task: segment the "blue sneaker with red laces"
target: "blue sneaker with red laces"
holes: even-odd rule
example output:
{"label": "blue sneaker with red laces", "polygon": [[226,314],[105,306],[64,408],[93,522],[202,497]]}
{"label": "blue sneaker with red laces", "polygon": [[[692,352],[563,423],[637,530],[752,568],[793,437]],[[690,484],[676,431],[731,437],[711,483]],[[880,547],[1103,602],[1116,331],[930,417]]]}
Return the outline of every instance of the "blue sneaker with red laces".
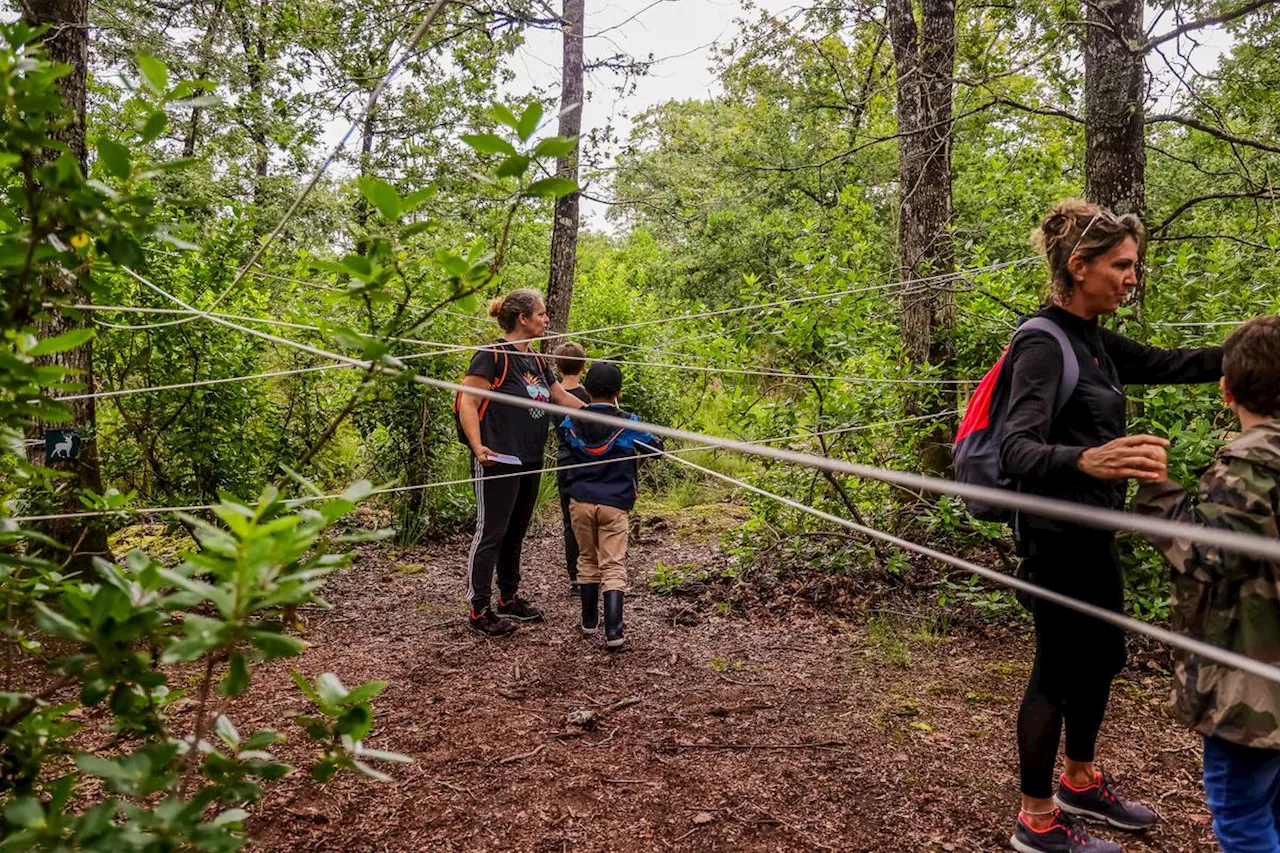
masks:
{"label": "blue sneaker with red laces", "polygon": [[1048,827],[1041,829],[1032,828],[1021,814],[1018,819],[1015,832],[1010,840],[1011,847],[1020,853],[1122,853],[1122,848],[1116,843],[1090,837],[1081,823],[1059,809],[1055,811]]}

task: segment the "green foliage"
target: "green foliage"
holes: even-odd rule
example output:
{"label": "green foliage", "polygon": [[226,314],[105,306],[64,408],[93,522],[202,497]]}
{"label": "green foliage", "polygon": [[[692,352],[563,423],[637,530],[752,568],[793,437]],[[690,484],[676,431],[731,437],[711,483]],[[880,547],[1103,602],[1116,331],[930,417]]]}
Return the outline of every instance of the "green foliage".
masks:
{"label": "green foliage", "polygon": [[[129,190],[125,194],[87,178],[58,133],[68,125],[56,85],[65,69],[43,60],[34,34],[21,23],[1,26],[0,67],[7,97],[0,139],[0,181],[9,202],[0,235],[0,276],[5,333],[0,351],[0,426],[6,444],[0,526],[0,605],[5,609],[5,690],[0,696],[0,850],[237,850],[244,844],[242,805],[260,798],[262,786],[292,771],[266,750],[280,738],[268,728],[243,738],[220,706],[250,689],[258,662],[300,654],[306,644],[287,632],[287,613],[314,601],[324,577],[350,561],[350,547],[368,534],[334,535],[331,530],[372,488],[362,481],[335,499],[307,500],[296,510],[271,486],[253,503],[225,495],[213,512],[221,524],[185,516],[198,544],[176,566],[164,566],[137,550],[120,565],[96,558],[96,577],[73,578],[31,546],[63,547],[40,531],[21,527],[10,518],[16,507],[32,507],[57,473],[36,466],[22,454],[21,431],[31,420],[65,421],[69,411],[49,394],[78,388],[65,368],[41,359],[85,345],[94,334],[77,328],[41,339],[38,323],[65,309],[71,282],[110,262],[126,264],[137,260],[144,240],[168,232],[152,215],[158,208],[131,147],[102,137],[97,145],[99,167]],[[366,762],[405,759],[362,746],[374,718],[369,702],[383,685],[371,683],[337,695],[326,685],[321,714],[340,713],[332,731],[326,731],[313,775],[325,779],[346,768],[385,778]],[[149,57],[140,63],[152,93],[166,100],[167,71]],[[190,664],[197,673],[194,698],[169,685],[175,664]],[[119,509],[127,498],[115,491],[81,497],[89,508]],[[192,730],[181,730],[171,711],[183,700],[195,702]],[[18,655],[31,659],[21,670],[25,684],[14,683]],[[78,783],[87,776],[101,781],[87,796]],[[317,684],[339,684],[333,675],[322,675]]]}

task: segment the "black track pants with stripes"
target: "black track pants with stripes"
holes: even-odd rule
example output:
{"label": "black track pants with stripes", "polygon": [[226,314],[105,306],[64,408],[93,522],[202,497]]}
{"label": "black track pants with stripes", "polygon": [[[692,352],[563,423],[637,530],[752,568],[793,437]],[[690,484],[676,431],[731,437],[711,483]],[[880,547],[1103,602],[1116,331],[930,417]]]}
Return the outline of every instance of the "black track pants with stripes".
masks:
{"label": "black track pants with stripes", "polygon": [[[523,542],[536,504],[541,477],[541,465],[520,467],[504,465],[485,467],[473,460],[474,475],[478,478],[474,485],[477,501],[477,526],[469,554],[468,577],[468,596],[473,612],[478,614],[489,605],[495,570],[501,600],[509,600],[517,594],[520,580],[520,561]],[[522,472],[521,476],[498,476]]]}

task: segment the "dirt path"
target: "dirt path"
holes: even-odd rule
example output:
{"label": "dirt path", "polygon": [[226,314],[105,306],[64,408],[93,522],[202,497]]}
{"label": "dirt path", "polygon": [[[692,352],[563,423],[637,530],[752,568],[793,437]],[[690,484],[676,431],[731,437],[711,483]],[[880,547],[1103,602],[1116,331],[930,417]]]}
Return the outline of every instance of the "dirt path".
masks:
{"label": "dirt path", "polygon": [[[496,851],[993,851],[1006,849],[1017,791],[1013,723],[1029,663],[1029,641],[1012,629],[939,636],[915,624],[882,618],[857,624],[826,617],[741,616],[652,594],[643,581],[659,563],[719,565],[725,559],[698,529],[647,533],[632,549],[627,621],[631,652],[612,656],[575,632],[576,604],[565,595],[558,541],[551,535],[533,538],[526,551],[528,597],[549,611],[548,621],[496,642],[471,635],[459,617],[465,539],[457,538],[394,557],[372,549],[325,591],[334,610],[309,616],[309,651],[294,664],[309,676],[331,669],[349,685],[378,677],[391,684],[376,703],[377,726],[370,745],[411,755],[415,764],[392,767],[394,783],[343,779],[322,790],[300,773],[274,788],[255,809],[251,827],[261,850]],[[1199,784],[1197,742],[1164,712],[1167,676],[1144,665],[1117,685],[1101,749],[1124,787],[1156,804],[1166,822],[1146,839],[1128,842],[1126,851],[1213,851]],[[242,731],[298,706],[279,677],[280,693],[232,711]],[[570,725],[566,716],[587,709],[600,719],[593,729]]]}

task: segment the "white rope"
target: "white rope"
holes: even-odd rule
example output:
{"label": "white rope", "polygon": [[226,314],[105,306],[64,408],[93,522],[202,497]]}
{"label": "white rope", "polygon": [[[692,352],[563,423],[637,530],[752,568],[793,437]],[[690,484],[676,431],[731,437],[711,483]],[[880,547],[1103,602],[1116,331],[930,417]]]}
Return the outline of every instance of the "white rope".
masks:
{"label": "white rope", "polygon": [[[351,123],[344,134],[315,171],[302,191],[296,198],[267,237],[258,247],[245,265],[239,270],[231,283],[209,305],[208,310],[215,308],[236,288],[279,236],[288,222],[316,187],[329,167],[355,132],[366,120],[386,87],[410,57],[429,28],[446,4],[446,0],[437,0],[414,31],[401,54],[382,76],[367,100],[357,119]],[[167,326],[183,324],[197,318],[189,317],[157,324]]]}
{"label": "white rope", "polygon": [[[1040,260],[1037,255],[927,277],[864,286],[822,294],[812,294],[764,303],[759,303],[673,316],[572,332],[554,333],[528,339],[528,343],[556,340],[581,335],[588,335],[693,320],[699,320],[751,311],[764,310],[817,301],[830,301],[865,293],[910,287],[921,289],[925,286],[968,277],[975,274],[1000,270]],[[174,323],[158,323],[138,326],[117,326],[116,328],[131,330],[143,330],[165,326]],[[202,311],[188,306],[188,310],[203,314],[211,310]],[[193,318],[185,318],[180,322],[187,322]]]}
{"label": "white rope", "polygon": [[[334,353],[203,314],[213,322],[308,352],[372,371],[409,379],[413,382],[446,391],[489,399],[500,404],[541,411],[613,427],[647,431],[655,435],[691,443],[698,443],[907,488],[977,500],[989,505],[1106,530],[1127,530],[1162,539],[1174,538],[1216,546],[1251,556],[1280,561],[1280,541],[1254,535],[1169,521],[1002,489],[964,484],[927,476],[848,462],[713,436],[611,416],[595,410],[560,405],[419,375],[407,376],[400,362],[389,358],[386,363],[376,363]],[[125,271],[153,290],[190,310],[195,310],[127,267]]]}
{"label": "white rope", "polygon": [[[123,508],[106,511],[93,511],[12,517],[6,520],[17,523],[100,517],[118,515],[153,515],[214,509],[217,504],[155,507]],[[882,422],[849,426],[811,433],[790,434],[745,442],[754,445],[761,445],[802,440],[940,418],[957,413],[952,411]],[[479,478],[469,478],[396,487],[388,487],[370,491],[371,496],[474,484]],[[538,469],[540,473],[547,474],[623,461],[626,457]],[[295,505],[312,501],[341,498],[341,493],[286,500],[285,505]],[[717,448],[699,445],[667,452],[678,454],[712,450]],[[529,472],[487,475],[484,479],[499,479],[524,475]]]}
{"label": "white rope", "polygon": [[642,445],[647,449],[667,457],[680,464],[829,522],[973,573],[995,583],[1027,593],[1049,602],[1075,610],[1126,630],[1152,638],[1171,646],[1280,684],[1280,669],[1275,666],[1132,618],[1065,595],[960,558],[831,514],[758,487],[649,446]]}
{"label": "white rope", "polygon": [[[608,359],[615,364],[722,374],[787,379],[879,384],[948,385],[970,384],[978,380],[912,379],[846,376],[794,373],[765,368],[716,367],[699,365]],[[451,354],[464,351],[491,351],[493,344],[475,345],[448,344],[434,341],[394,336],[376,337],[361,335],[366,341],[382,340],[413,345],[437,347],[437,351],[402,356],[401,360]],[[324,332],[324,328],[314,325],[209,311],[209,316],[271,326],[319,332]],[[189,314],[193,312],[181,309],[101,305],[82,303],[72,306],[77,310],[100,311],[117,311],[125,313]],[[135,326],[122,326],[95,320],[98,324],[112,329],[135,329]]]}

